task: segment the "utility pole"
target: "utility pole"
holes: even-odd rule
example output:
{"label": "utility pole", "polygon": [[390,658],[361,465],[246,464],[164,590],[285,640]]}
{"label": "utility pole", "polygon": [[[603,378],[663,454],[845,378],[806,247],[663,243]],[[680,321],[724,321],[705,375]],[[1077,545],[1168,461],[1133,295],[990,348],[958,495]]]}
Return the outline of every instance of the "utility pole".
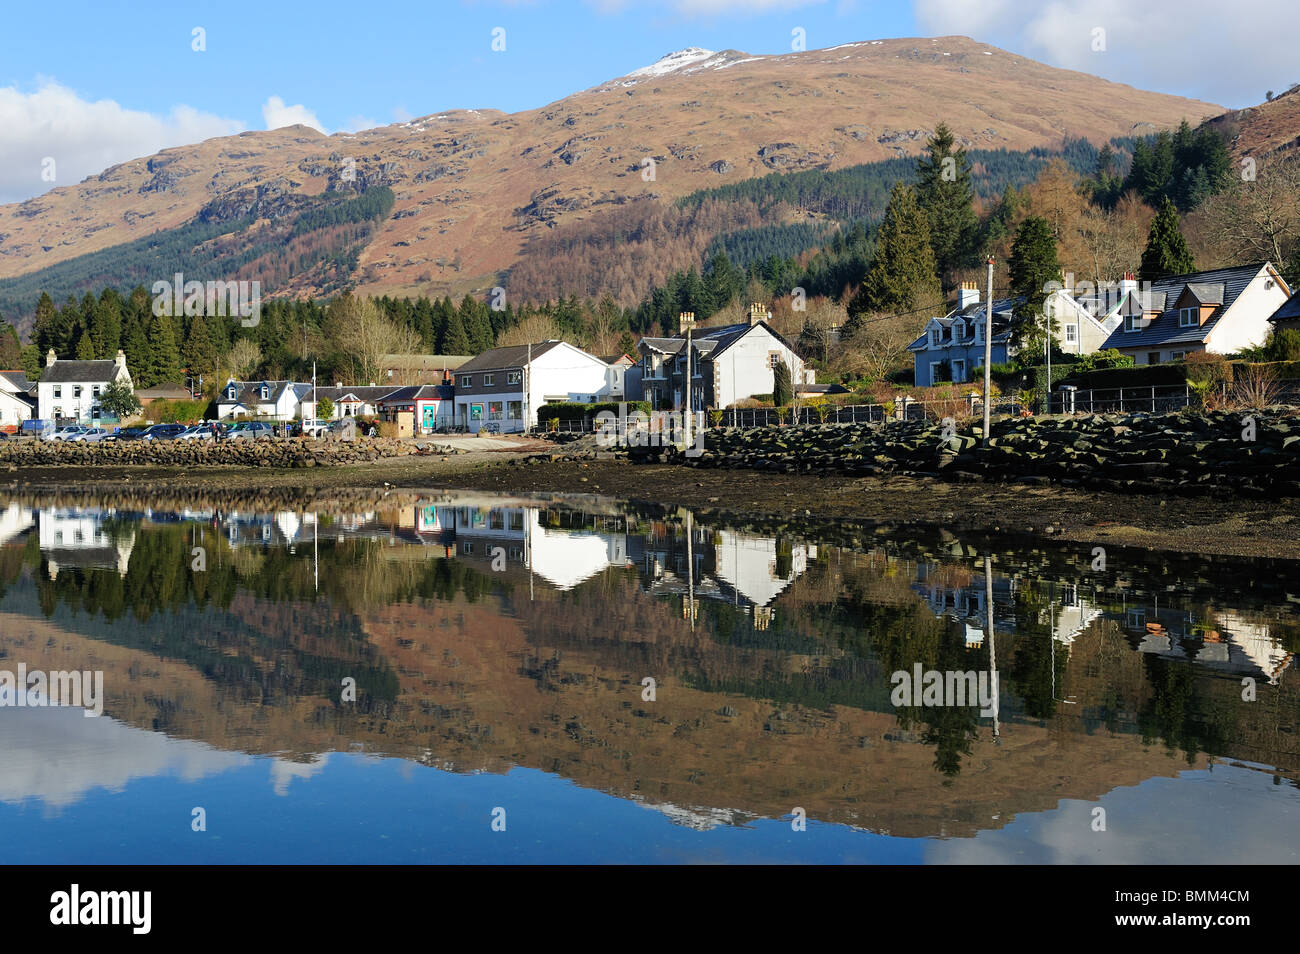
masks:
{"label": "utility pole", "polygon": [[[523,385],[522,405],[524,421],[524,433],[527,435],[531,433],[531,419],[529,405],[529,395],[531,360],[531,340],[527,345],[527,360],[521,378]],[[530,577],[530,593],[531,591],[531,575]]]}
{"label": "utility pole", "polygon": [[991,397],[991,378],[993,319],[993,281],[994,259],[991,254],[987,260],[987,292],[984,328],[985,332],[984,351],[983,415],[982,445],[988,448],[990,439]]}
{"label": "utility pole", "polygon": [[683,434],[686,448],[691,447],[692,363],[691,347],[694,318],[694,313],[681,313],[681,324],[685,326],[686,336],[685,348],[686,352],[685,377],[684,385],[685,393],[685,400],[683,422]]}

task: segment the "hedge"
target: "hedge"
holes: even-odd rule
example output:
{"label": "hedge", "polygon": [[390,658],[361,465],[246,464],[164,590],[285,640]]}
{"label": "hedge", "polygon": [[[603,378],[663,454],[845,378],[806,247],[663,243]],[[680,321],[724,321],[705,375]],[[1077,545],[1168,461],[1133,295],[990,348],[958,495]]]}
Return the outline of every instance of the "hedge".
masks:
{"label": "hedge", "polygon": [[629,416],[638,410],[648,415],[652,412],[651,403],[644,401],[628,401],[626,402],[598,402],[594,403],[560,402],[548,403],[538,408],[537,417],[540,426],[557,420],[570,421],[594,420],[602,412],[607,411],[617,416],[622,405]]}

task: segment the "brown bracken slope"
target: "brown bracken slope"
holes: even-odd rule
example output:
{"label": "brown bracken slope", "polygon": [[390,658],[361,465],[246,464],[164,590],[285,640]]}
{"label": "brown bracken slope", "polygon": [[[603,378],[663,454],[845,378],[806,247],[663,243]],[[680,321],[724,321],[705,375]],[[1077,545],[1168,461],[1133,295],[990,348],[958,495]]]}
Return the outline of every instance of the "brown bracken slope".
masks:
{"label": "brown bracken slope", "polygon": [[[624,203],[674,198],[695,190],[778,171],[829,169],[918,152],[936,125],[945,120],[962,143],[978,148],[1055,146],[1067,135],[1095,140],[1200,120],[1224,111],[1212,104],[1141,90],[1035,62],[965,37],[865,41],[827,49],[771,56],[684,50],[648,68],[534,110],[511,114],[486,109],[441,113],[354,134],[325,135],[300,126],[215,139],[123,163],[94,177],[0,209],[0,278],[16,276],[189,222],[207,207],[274,212],[278,198],[386,184],[397,194],[395,213],[371,236],[354,278],[370,291],[429,292],[484,287],[512,263],[532,234]],[[655,161],[653,182],[642,176],[647,157]]]}

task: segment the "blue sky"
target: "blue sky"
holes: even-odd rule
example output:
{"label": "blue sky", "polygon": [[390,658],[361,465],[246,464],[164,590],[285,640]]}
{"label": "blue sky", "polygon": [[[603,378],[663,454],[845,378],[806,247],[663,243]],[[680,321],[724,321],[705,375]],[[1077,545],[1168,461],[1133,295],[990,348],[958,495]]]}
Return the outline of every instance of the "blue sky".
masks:
{"label": "blue sky", "polygon": [[[1287,31],[1260,27],[1290,22],[1292,0],[1145,0],[1078,0],[1046,4],[1036,0],[608,0],[394,0],[371,4],[330,0],[293,4],[248,1],[104,3],[75,0],[61,4],[8,4],[0,51],[0,203],[21,200],[159,149],[248,130],[305,122],[333,134],[455,108],[496,108],[512,111],[537,107],[653,62],[671,51],[690,46],[768,54],[791,52],[793,31],[801,28],[808,49],[879,38],[962,34],[1053,65],[1081,70],[1133,85],[1234,106],[1250,105],[1298,80]],[[42,177],[45,159],[57,159],[57,182]],[[495,28],[504,28],[505,51],[492,50]],[[202,29],[203,50],[195,51],[195,29]]]}

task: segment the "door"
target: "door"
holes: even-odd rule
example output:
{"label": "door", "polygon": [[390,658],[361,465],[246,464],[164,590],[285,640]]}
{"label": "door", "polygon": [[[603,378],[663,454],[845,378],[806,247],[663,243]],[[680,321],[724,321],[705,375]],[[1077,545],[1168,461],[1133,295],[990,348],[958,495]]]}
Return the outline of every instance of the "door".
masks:
{"label": "door", "polygon": [[435,430],[436,410],[436,404],[428,403],[423,405],[422,412],[422,430],[426,432],[431,432]]}

